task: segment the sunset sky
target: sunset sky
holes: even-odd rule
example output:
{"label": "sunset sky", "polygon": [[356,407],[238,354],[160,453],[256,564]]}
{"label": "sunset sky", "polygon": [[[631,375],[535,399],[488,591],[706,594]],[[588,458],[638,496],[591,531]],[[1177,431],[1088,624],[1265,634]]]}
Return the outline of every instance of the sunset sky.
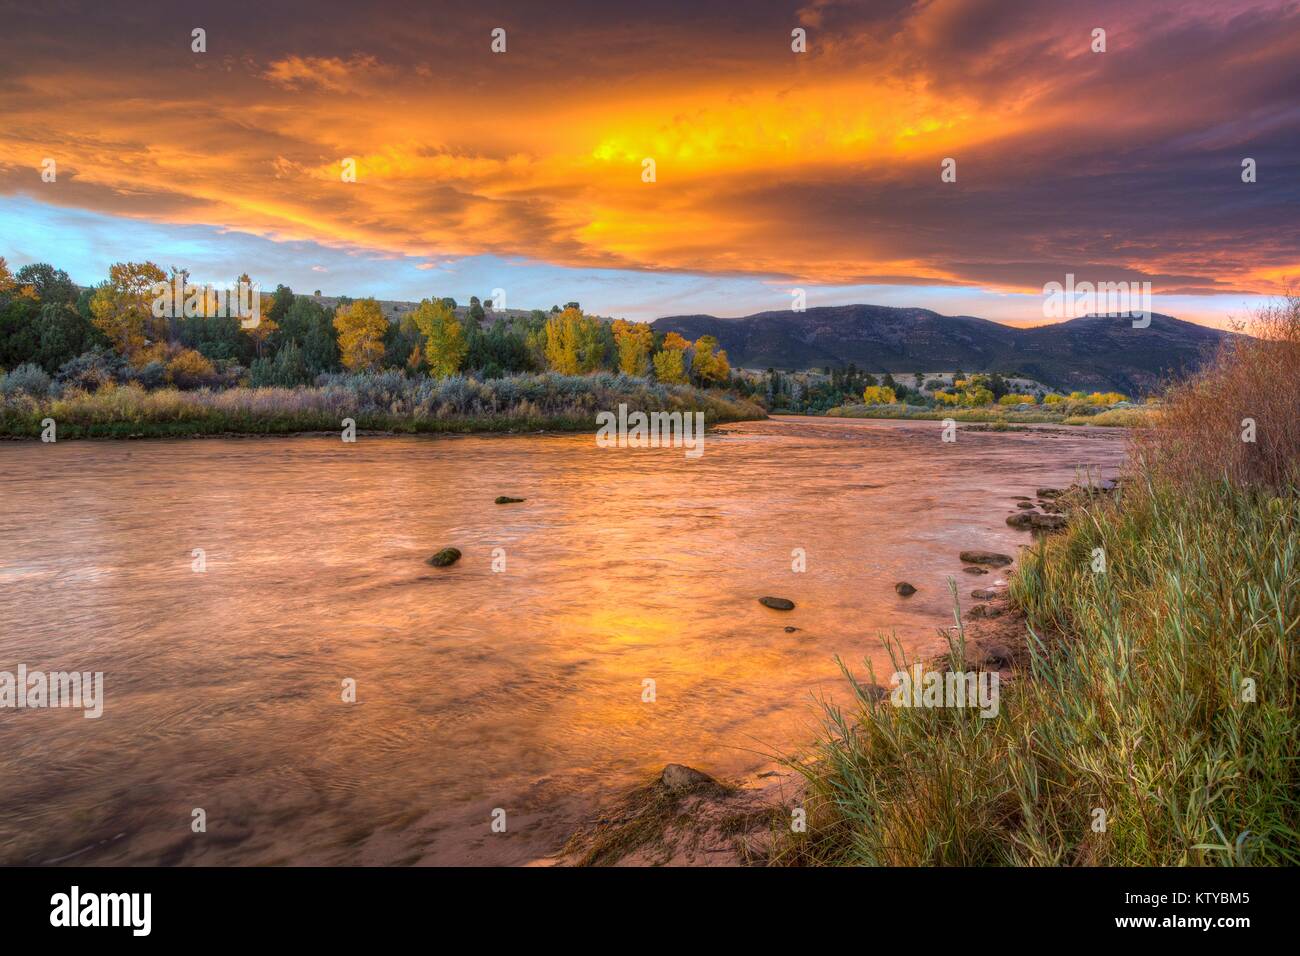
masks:
{"label": "sunset sky", "polygon": [[[589,312],[637,318],[696,312],[730,315],[790,307],[790,288],[806,288],[809,306],[860,302],[918,306],[1024,324],[1042,322],[1042,285],[1055,280],[1151,280],[1157,310],[1217,325],[1300,278],[1300,8],[1296,2],[928,0],[879,2],[429,3],[306,3],[294,13],[270,3],[52,3],[0,3],[0,251],[13,267],[49,260],[83,284],[101,281],[112,261],[145,259],[191,268],[197,280],[224,282],[245,271],[265,287],[408,299],[506,292],[509,307],[532,308],[578,299]],[[807,30],[808,53],[791,52],[793,28]],[[943,158],[956,159],[957,182],[940,182]],[[206,29],[207,53],[191,52],[193,28]],[[1243,158],[1257,161],[1258,182],[1242,183]],[[506,30],[506,53],[491,52],[491,30]],[[357,182],[342,182],[342,160],[356,159]],[[1093,29],[1106,30],[1106,53],[1091,51]],[[655,159],[657,181],[642,182],[643,159]],[[41,181],[44,159],[56,160],[57,181]]]}

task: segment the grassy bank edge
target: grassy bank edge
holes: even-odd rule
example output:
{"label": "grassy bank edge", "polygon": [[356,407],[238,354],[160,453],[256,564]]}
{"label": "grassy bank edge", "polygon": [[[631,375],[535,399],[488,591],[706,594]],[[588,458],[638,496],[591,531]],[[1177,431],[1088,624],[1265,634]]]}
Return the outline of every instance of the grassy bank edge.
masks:
{"label": "grassy bank edge", "polygon": [[[1154,412],[1138,409],[1111,409],[1088,415],[1071,414],[1065,411],[1059,413],[1044,411],[1008,411],[993,408],[983,409],[977,408],[930,410],[896,405],[873,406],[858,405],[832,409],[819,417],[900,420],[941,421],[950,418],[958,422],[1025,424],[1060,424],[1074,426],[1091,425],[1107,427],[1138,427],[1146,423]],[[772,414],[783,414],[778,410]]]}
{"label": "grassy bank edge", "polygon": [[[1191,865],[1294,864],[1300,861],[1300,721],[1297,716],[1297,635],[1300,630],[1300,499],[1293,488],[1283,495],[1207,483],[1194,492],[1138,481],[1117,501],[1079,502],[1067,531],[1024,550],[1010,589],[1013,604],[1024,616],[1024,642],[1015,679],[1002,687],[1000,713],[987,721],[969,709],[895,707],[871,691],[877,674],[855,683],[855,702],[847,709],[826,706],[821,734],[808,760],[790,763],[807,778],[808,831],[785,837],[772,862],[790,864],[941,865]],[[964,627],[959,626],[948,667],[969,668]],[[1092,570],[1098,547],[1107,558],[1106,572]],[[895,670],[912,665],[893,647]],[[1243,701],[1247,677],[1256,699]]]}
{"label": "grassy bank edge", "polygon": [[[325,416],[235,419],[226,415],[158,422],[122,421],[85,423],[58,423],[57,440],[284,436],[306,434],[338,434],[342,430],[338,419]],[[538,432],[580,432],[597,430],[595,415],[567,415],[526,417],[498,416],[457,419],[414,418],[402,416],[379,416],[362,414],[355,416],[357,432],[396,435],[459,434],[510,434]],[[41,438],[42,427],[39,420],[16,423],[0,419],[0,440],[28,441]],[[762,419],[757,415],[706,415],[706,426]]]}

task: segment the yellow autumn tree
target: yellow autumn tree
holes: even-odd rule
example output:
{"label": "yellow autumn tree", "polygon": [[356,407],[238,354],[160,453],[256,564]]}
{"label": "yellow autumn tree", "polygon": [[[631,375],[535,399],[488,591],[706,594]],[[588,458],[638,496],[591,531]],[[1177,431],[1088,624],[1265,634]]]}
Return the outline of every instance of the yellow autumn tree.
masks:
{"label": "yellow autumn tree", "polygon": [[337,307],[333,323],[338,335],[338,344],[341,360],[345,368],[354,371],[377,369],[382,362],[385,350],[383,340],[389,325],[377,301],[371,297]]}
{"label": "yellow autumn tree", "polygon": [[653,343],[653,333],[647,324],[630,322],[620,319],[613,322],[612,329],[618,353],[619,370],[626,374],[636,376],[644,376],[648,374],[650,363],[650,353]]}
{"label": "yellow autumn tree", "polygon": [[165,283],[168,278],[160,267],[151,262],[137,263],[117,263],[110,266],[109,281],[98,288],[90,302],[93,324],[105,334],[121,355],[132,360],[151,337],[157,338],[165,331],[166,319],[158,319],[152,314],[153,288],[156,283]]}
{"label": "yellow autumn tree", "polygon": [[425,359],[432,375],[441,379],[459,372],[469,349],[463,329],[450,306],[442,300],[423,299],[410,318],[425,339]]}
{"label": "yellow autumn tree", "polygon": [[879,405],[892,404],[896,403],[896,395],[893,389],[887,386],[874,385],[865,387],[863,397],[864,403],[868,405]]}
{"label": "yellow autumn tree", "polygon": [[685,384],[687,380],[685,369],[684,353],[690,344],[676,332],[669,332],[665,337],[660,351],[653,356],[653,362],[656,378],[662,382],[674,384]]}
{"label": "yellow autumn tree", "polygon": [[605,344],[600,338],[600,324],[598,320],[584,315],[580,309],[572,306],[548,318],[545,329],[546,338],[544,353],[549,367],[560,374],[573,375],[590,372],[599,367],[604,356]]}
{"label": "yellow autumn tree", "polygon": [[0,255],[0,295],[10,292],[16,285],[16,281],[6,262],[5,258]]}
{"label": "yellow autumn tree", "polygon": [[703,386],[724,384],[730,377],[730,367],[726,352],[718,349],[718,340],[709,334],[696,339],[694,346],[694,354],[692,362],[692,370],[698,382]]}

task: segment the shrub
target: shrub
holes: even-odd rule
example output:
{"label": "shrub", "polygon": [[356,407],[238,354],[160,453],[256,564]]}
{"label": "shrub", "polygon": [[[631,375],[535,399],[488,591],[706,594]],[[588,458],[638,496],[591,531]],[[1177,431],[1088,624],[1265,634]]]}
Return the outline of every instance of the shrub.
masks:
{"label": "shrub", "polygon": [[68,361],[61,366],[56,376],[59,383],[67,387],[92,391],[106,384],[124,381],[130,376],[129,367],[123,358],[111,350],[101,347],[96,347]]}
{"label": "shrub", "polygon": [[211,362],[200,353],[192,349],[181,349],[167,362],[166,369],[167,378],[180,389],[191,389],[209,386],[216,384],[218,377],[215,369]]}
{"label": "shrub", "polygon": [[11,371],[0,380],[0,392],[7,397],[20,393],[26,394],[36,398],[44,398],[49,394],[52,380],[42,367],[33,363],[24,363]]}

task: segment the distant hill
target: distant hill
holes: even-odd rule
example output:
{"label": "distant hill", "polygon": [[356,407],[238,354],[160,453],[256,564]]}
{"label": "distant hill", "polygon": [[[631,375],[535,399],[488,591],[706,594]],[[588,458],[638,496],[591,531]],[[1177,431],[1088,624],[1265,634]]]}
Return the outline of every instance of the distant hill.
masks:
{"label": "distant hill", "polygon": [[1227,333],[1155,313],[1148,328],[1135,329],[1128,317],[1090,316],[1024,330],[969,316],[945,316],[926,309],[854,305],[811,308],[804,312],[774,311],[730,320],[707,315],[670,316],[653,321],[655,331],[675,331],[691,340],[705,334],[715,335],[734,367],[795,370],[854,364],[871,372],[913,373],[956,368],[969,372],[1019,373],[1062,390],[1115,390],[1134,395],[1155,391],[1164,380],[1191,371],[1208,358]]}

